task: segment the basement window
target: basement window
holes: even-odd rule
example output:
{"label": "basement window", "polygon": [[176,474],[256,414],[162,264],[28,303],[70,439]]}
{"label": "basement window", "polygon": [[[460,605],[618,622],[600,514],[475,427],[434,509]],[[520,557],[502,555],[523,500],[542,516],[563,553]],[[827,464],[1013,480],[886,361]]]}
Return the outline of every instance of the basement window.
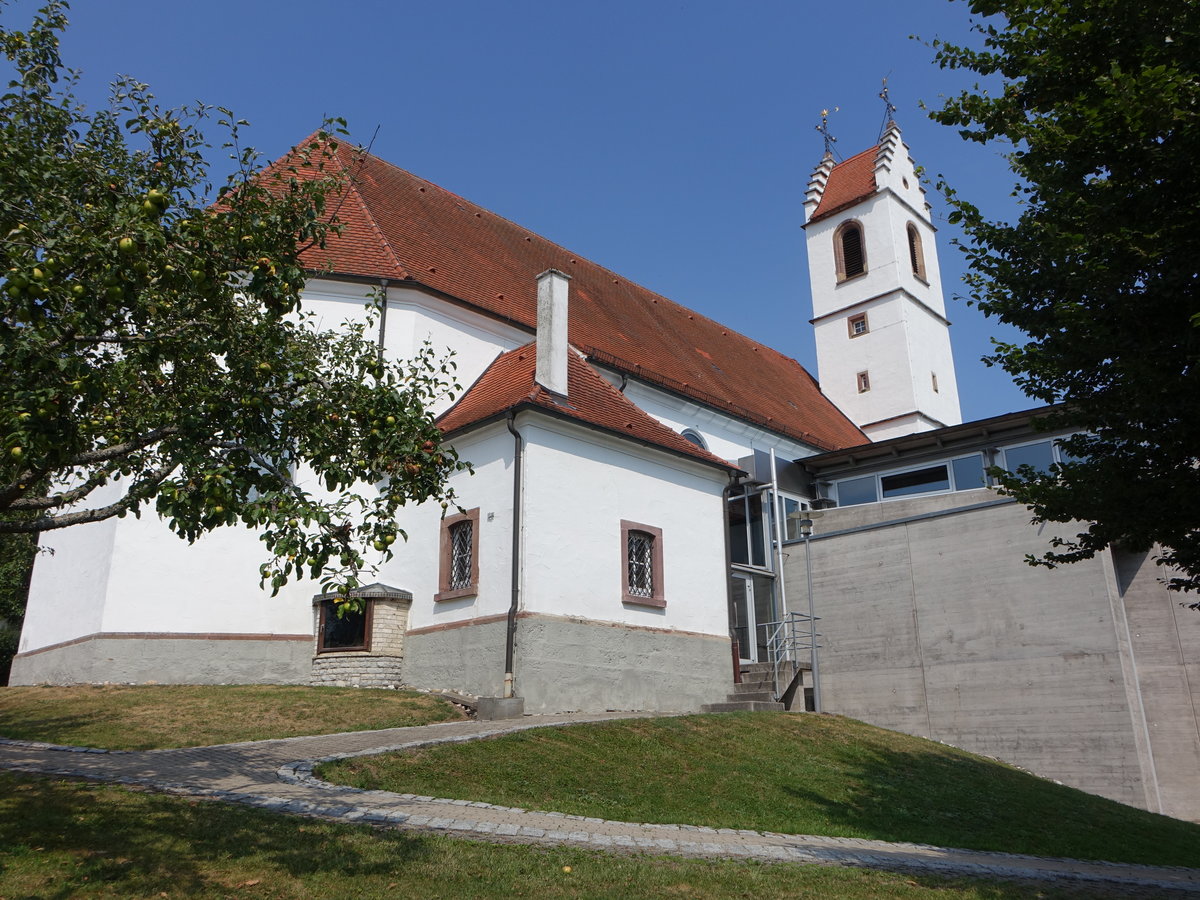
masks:
{"label": "basement window", "polygon": [[362,600],[364,611],[345,610],[339,617],[336,599],[321,601],[317,653],[370,650],[369,634],[372,603]]}

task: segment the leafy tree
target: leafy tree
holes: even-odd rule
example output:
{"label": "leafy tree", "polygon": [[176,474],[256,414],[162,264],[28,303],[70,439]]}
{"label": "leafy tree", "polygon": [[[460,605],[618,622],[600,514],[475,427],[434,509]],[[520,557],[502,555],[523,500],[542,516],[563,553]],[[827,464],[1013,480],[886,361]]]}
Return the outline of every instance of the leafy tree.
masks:
{"label": "leafy tree", "polygon": [[126,78],[114,84],[110,109],[88,114],[71,94],[77,76],[65,69],[57,48],[67,4],[51,1],[24,32],[0,26],[0,43],[14,77],[0,101],[0,400],[0,534],[46,532],[152,509],[189,542],[213,528],[240,523],[259,530],[272,558],[262,573],[277,591],[289,578],[309,575],[340,591],[357,585],[357,571],[372,550],[388,556],[398,536],[395,513],[407,501],[451,500],[445,479],[463,464],[441,442],[428,407],[455,386],[450,363],[426,349],[407,362],[388,362],[368,333],[369,321],[323,332],[301,306],[304,249],[319,247],[337,226],[336,205],[348,174],[336,161],[337,138],[330,125],[281,164],[261,170],[255,151],[240,148],[238,121],[219,109],[234,172],[213,193],[200,125],[215,111],[205,107],[162,110],[144,85]]}
{"label": "leafy tree", "polygon": [[1063,445],[1076,460],[1043,475],[1028,470],[1003,478],[1003,489],[1031,507],[1036,521],[1092,523],[1072,538],[1057,541],[1038,562],[1049,565],[1086,559],[1111,543],[1139,553],[1159,545],[1158,562],[1171,567],[1166,583],[1175,590],[1200,590],[1200,468],[1196,465],[1200,436],[1200,181],[1200,2],[1153,3],[1127,0],[968,0],[981,48],[935,41],[936,60],[943,69],[966,69],[985,79],[930,114],[971,141],[1003,143],[1017,183],[1021,214],[1015,223],[992,221],[949,189],[953,220],[964,226],[970,299],[988,315],[1019,327],[1029,338],[1022,343],[999,343],[987,361],[1005,368],[1029,395],[1061,406],[1041,424],[1080,431]]}

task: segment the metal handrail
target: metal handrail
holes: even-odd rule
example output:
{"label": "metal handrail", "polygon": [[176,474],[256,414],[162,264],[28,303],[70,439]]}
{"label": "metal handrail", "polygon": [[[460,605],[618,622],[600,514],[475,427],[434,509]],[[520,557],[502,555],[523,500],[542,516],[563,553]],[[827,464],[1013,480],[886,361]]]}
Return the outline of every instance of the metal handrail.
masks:
{"label": "metal handrail", "polygon": [[794,667],[798,667],[800,663],[798,651],[810,651],[810,669],[812,651],[820,647],[819,640],[821,633],[816,630],[816,624],[821,617],[791,611],[778,621],[766,623],[760,626],[766,630],[768,658],[772,665],[774,693],[777,700],[783,695],[780,685],[780,670],[782,665],[791,662]]}

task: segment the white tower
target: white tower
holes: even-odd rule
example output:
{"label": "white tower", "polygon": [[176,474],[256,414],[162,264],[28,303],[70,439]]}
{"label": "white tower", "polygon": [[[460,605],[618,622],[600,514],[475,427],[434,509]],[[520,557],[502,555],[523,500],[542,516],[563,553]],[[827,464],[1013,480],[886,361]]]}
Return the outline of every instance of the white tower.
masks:
{"label": "white tower", "polygon": [[877,146],[835,165],[828,151],[813,174],[805,197],[806,235],[820,385],[824,393],[874,441],[961,423],[959,401],[929,204],[897,125],[892,121]]}

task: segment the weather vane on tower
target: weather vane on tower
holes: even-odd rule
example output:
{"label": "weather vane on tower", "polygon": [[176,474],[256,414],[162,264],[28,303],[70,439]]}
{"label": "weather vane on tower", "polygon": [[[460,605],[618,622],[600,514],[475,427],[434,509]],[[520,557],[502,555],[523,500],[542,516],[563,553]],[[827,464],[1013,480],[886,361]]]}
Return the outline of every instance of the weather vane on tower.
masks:
{"label": "weather vane on tower", "polygon": [[[828,128],[828,118],[831,112],[828,108],[821,109],[821,123],[815,127],[817,131],[821,134],[824,140],[824,153],[831,156],[834,155],[834,146],[837,140],[830,132]],[[835,112],[839,111],[840,107],[835,106],[832,111]]]}
{"label": "weather vane on tower", "polygon": [[897,109],[890,100],[888,84],[888,77],[882,78],[882,89],[878,96],[884,101],[884,115],[883,122],[880,129],[879,137],[881,138],[891,125],[895,123],[894,114]]}

